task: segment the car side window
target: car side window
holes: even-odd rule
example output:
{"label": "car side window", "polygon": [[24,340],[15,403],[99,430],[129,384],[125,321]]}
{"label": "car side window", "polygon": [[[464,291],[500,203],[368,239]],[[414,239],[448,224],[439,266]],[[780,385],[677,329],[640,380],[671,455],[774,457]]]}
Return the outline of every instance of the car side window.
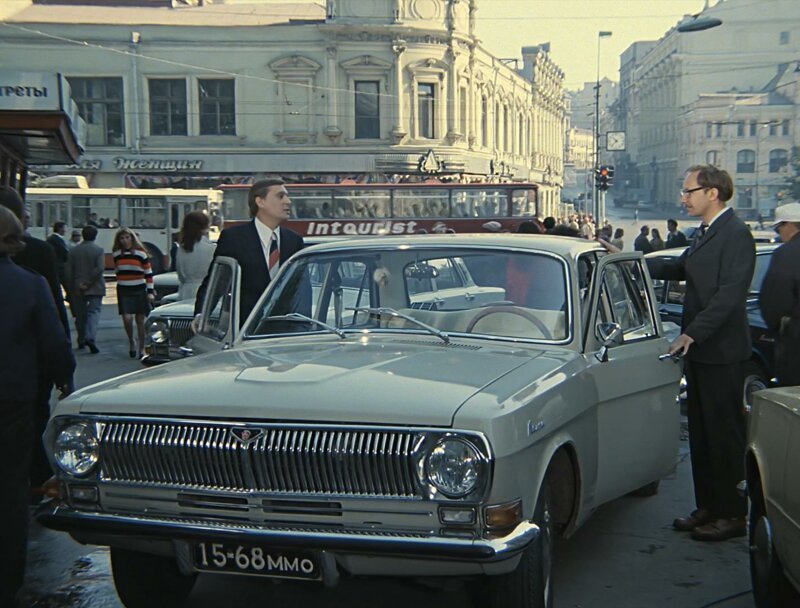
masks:
{"label": "car side window", "polygon": [[201,325],[198,333],[214,340],[223,340],[227,333],[231,315],[233,297],[232,296],[233,271],[230,266],[217,263],[215,266],[207,293]]}
{"label": "car side window", "polygon": [[600,302],[601,308],[598,320],[605,321],[604,315],[610,315],[612,321],[617,323],[621,326],[623,333],[623,340],[627,342],[656,336],[655,326],[648,300],[648,293],[641,263],[627,261],[610,264],[605,268],[602,279],[602,289]]}

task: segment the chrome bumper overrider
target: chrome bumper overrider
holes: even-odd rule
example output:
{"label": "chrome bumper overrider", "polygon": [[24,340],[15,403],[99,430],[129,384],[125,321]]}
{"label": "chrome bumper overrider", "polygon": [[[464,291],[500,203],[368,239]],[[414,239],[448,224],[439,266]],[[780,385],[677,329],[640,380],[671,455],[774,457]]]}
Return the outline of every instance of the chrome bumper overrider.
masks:
{"label": "chrome bumper overrider", "polygon": [[523,550],[538,537],[539,527],[529,522],[521,522],[505,537],[494,539],[470,539],[420,534],[406,535],[380,531],[346,532],[296,528],[259,526],[176,518],[150,517],[80,511],[54,501],[40,505],[36,515],[38,522],[49,528],[69,532],[88,532],[113,536],[130,536],[182,540],[228,539],[243,543],[266,543],[281,547],[295,547],[373,555],[448,559],[486,562],[499,561],[513,557]]}

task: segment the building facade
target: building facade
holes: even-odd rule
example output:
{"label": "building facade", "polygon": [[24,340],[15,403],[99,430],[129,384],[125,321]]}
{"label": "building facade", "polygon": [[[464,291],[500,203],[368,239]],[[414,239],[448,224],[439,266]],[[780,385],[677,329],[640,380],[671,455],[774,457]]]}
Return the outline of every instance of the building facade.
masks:
{"label": "building facade", "polygon": [[[796,61],[800,54],[800,18],[796,0],[724,0],[703,11],[703,15],[720,18],[723,26],[697,33],[679,33],[675,27],[654,43],[636,43],[623,54],[620,65],[625,68],[625,77],[621,79],[620,107],[624,108],[629,160],[636,185],[650,193],[650,202],[667,208],[679,205],[678,191],[684,170],[697,155],[695,151],[684,147],[691,139],[681,139],[679,131],[683,113],[703,95],[732,90],[750,92],[760,91],[770,81],[779,65]],[[728,162],[722,167],[734,173],[736,167]]]}
{"label": "building facade", "polygon": [[345,178],[374,181],[421,178],[420,161],[431,150],[437,157],[440,177],[468,181],[533,181],[540,185],[541,208],[546,214],[558,204],[563,180],[564,117],[562,73],[543,46],[523,50],[523,70],[517,71],[485,50],[474,35],[478,0],[328,0],[326,6],[312,4],[187,6],[170,9],[118,7],[30,6],[11,16],[0,40],[0,62],[8,69],[38,69],[55,66],[68,80],[88,128],[86,155],[71,171],[84,173],[97,186],[150,186],[205,187],[273,175],[300,180],[336,181]]}
{"label": "building facade", "polygon": [[691,164],[710,164],[727,167],[734,179],[735,189],[734,205],[742,216],[748,219],[771,217],[775,207],[788,201],[787,181],[790,169],[789,163],[792,153],[800,144],[798,137],[798,106],[796,97],[798,77],[792,66],[784,65],[779,76],[768,91],[747,94],[737,93],[703,95],[680,116],[679,135],[681,149],[691,151],[686,160]]}

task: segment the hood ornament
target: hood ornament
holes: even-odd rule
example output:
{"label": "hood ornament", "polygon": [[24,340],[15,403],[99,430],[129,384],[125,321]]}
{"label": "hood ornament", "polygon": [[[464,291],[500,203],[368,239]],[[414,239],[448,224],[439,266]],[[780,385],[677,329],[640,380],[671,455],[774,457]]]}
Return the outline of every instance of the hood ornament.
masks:
{"label": "hood ornament", "polygon": [[241,443],[246,445],[255,441],[263,435],[264,435],[264,429],[255,429],[238,427],[231,429],[231,435]]}

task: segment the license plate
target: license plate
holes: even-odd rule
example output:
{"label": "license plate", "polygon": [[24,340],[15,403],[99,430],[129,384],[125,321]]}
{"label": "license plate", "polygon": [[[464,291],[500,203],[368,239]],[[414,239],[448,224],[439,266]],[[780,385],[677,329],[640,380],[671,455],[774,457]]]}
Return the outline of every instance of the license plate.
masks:
{"label": "license plate", "polygon": [[203,542],[194,544],[193,552],[195,569],[204,571],[237,573],[272,577],[314,580],[322,579],[318,556],[315,552],[290,549],[282,549],[257,545],[245,545],[217,542]]}

